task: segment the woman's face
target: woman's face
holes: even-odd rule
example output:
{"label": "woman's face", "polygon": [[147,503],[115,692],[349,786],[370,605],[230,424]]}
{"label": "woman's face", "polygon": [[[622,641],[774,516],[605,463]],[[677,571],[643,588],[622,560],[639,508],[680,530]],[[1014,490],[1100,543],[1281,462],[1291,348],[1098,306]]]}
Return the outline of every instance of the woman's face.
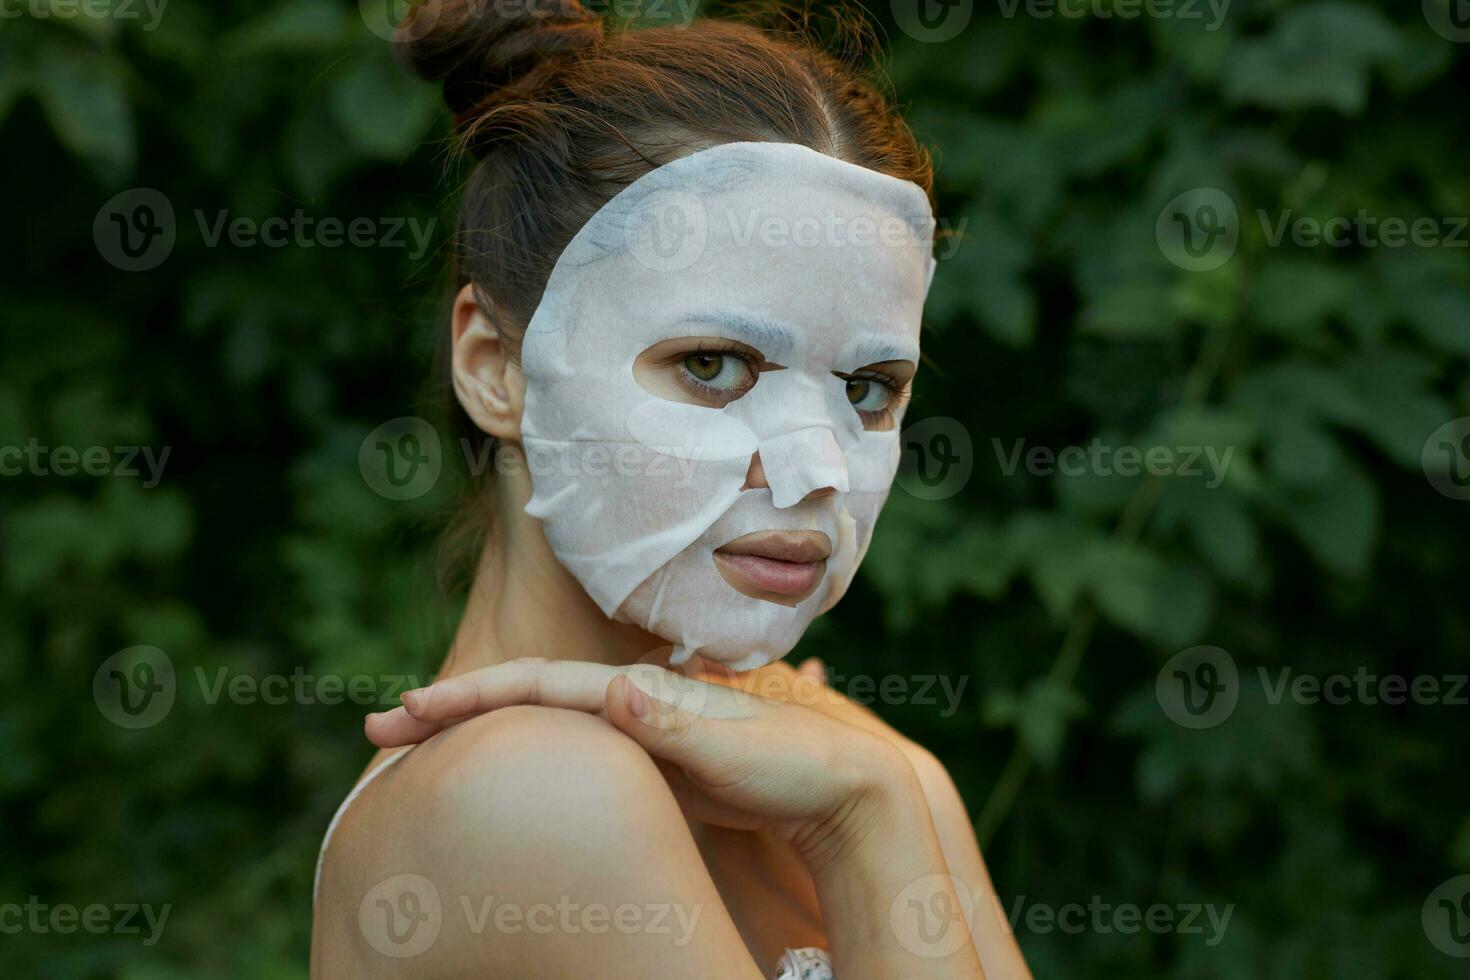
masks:
{"label": "woman's face", "polygon": [[898,428],[917,365],[919,320],[929,277],[932,219],[924,194],[912,185],[787,144],[731,144],[694,154],[653,172],[616,197],[579,233],[558,264],[522,344],[527,403],[521,428],[534,491],[527,512],[541,519],[555,553],[610,616],[637,623],[692,652],[745,669],[779,657],[792,647],[812,618],[841,597],[856,567],[896,469]]}

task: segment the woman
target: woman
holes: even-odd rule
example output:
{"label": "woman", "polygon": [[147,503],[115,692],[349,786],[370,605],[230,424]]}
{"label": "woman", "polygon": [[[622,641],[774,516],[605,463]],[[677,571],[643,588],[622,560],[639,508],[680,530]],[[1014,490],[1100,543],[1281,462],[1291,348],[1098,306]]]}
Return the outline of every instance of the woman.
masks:
{"label": "woman", "polygon": [[852,577],[896,469],[898,427],[918,360],[918,325],[933,265],[930,167],[907,128],[877,91],[824,53],[743,25],[700,20],[690,27],[613,31],[569,1],[503,5],[448,0],[415,6],[397,42],[419,74],[439,80],[476,165],[464,192],[447,364],[462,424],[496,446],[496,475],[467,511],[487,531],[462,622],[437,682],[367,721],[367,736],[382,749],[329,827],[318,872],[313,976],[821,978],[1026,978],[957,791],[935,758],[823,684],[820,664],[780,664],[813,617],[836,602]]}

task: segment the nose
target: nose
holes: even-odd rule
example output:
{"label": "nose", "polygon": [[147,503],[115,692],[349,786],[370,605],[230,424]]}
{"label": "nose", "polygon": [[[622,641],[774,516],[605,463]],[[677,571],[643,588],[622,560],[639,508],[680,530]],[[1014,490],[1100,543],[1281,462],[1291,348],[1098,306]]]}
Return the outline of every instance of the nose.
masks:
{"label": "nose", "polygon": [[[831,430],[813,426],[762,439],[747,474],[747,483],[752,486],[769,487],[776,508],[788,508],[804,500],[816,499],[849,489],[846,459]],[[758,478],[758,483],[750,483],[751,476]]]}
{"label": "nose", "polygon": [[[751,489],[769,489],[764,467],[758,451],[752,455],[742,490]],[[802,498],[802,502],[814,500],[835,495],[837,488],[830,486],[815,488]]]}

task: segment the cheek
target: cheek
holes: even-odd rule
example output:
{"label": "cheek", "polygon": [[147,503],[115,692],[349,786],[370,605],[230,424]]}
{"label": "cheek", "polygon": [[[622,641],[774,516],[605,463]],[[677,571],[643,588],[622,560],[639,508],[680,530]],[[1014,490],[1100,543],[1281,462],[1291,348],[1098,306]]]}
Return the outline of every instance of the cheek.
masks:
{"label": "cheek", "polygon": [[851,488],[854,494],[887,494],[893,482],[899,465],[899,434],[896,422],[893,429],[878,431],[864,431],[847,453]]}
{"label": "cheek", "polygon": [[664,455],[682,459],[703,460],[749,459],[758,449],[758,437],[746,424],[729,414],[704,407],[651,398],[627,412],[626,431],[637,442]]}

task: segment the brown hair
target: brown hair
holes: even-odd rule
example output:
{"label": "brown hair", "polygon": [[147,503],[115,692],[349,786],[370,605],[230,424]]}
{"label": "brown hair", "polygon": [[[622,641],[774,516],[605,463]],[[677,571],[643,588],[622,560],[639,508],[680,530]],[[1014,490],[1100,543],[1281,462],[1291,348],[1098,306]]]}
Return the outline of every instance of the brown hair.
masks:
{"label": "brown hair", "polygon": [[[535,311],[557,257],[582,225],[617,192],[648,171],[693,150],[734,141],[792,142],[916,184],[932,195],[931,163],[890,101],[852,64],[797,33],[766,30],[737,21],[701,19],[687,25],[638,28],[611,26],[573,0],[421,0],[399,26],[395,42],[401,59],[424,79],[442,82],[444,100],[455,116],[459,144],[476,160],[462,194],[452,271],[453,288],[473,282],[478,301],[513,345]],[[484,437],[455,402],[450,408],[455,435],[482,450]]]}

